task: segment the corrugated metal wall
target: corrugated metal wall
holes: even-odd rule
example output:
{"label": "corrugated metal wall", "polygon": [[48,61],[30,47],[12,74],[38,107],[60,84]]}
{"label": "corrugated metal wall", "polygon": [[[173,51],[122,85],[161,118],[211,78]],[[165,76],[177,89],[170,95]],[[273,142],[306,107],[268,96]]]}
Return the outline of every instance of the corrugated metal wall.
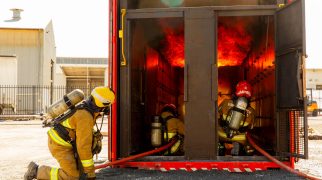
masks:
{"label": "corrugated metal wall", "polygon": [[38,81],[40,65],[39,63],[41,58],[40,55],[41,48],[42,43],[39,37],[41,32],[38,30],[31,30],[9,29],[0,29],[0,55],[12,55],[17,57],[17,70],[18,74],[17,77],[17,81],[18,85],[38,85]]}
{"label": "corrugated metal wall", "polygon": [[98,86],[104,86],[104,79],[102,78],[96,78],[98,79],[92,78],[93,79],[89,78],[88,80],[84,79],[74,79],[68,78],[70,79],[67,79],[66,87],[71,88],[77,88],[82,89],[86,96],[87,96],[91,93],[92,89]]}
{"label": "corrugated metal wall", "polygon": [[0,56],[16,56],[17,60],[17,85],[50,85],[50,64],[51,60],[55,60],[55,45],[53,32],[51,22],[46,29],[47,34],[41,29],[0,29]]}
{"label": "corrugated metal wall", "polygon": [[317,86],[322,85],[322,70],[318,69],[307,69],[306,72],[306,88],[315,89],[317,89]]}
{"label": "corrugated metal wall", "polygon": [[[43,28],[36,29],[4,28],[0,29],[0,56],[11,56],[16,57],[17,66],[16,71],[10,71],[8,77],[13,76],[11,75],[17,73],[16,80],[17,78],[16,84],[10,84],[13,85],[28,85],[37,86],[50,85],[53,76],[50,72],[55,70],[51,68],[51,61],[56,61],[54,36],[51,21],[44,30]],[[37,106],[40,108],[44,108],[45,99],[51,96],[51,90],[47,88],[48,89],[40,89],[39,91],[25,92],[20,89],[18,89],[15,95],[16,99],[15,106],[17,111],[21,110],[24,108],[34,109],[33,104],[28,104],[28,108],[22,104],[23,100],[27,100],[31,102],[37,102]],[[1,84],[5,86],[9,84]],[[7,64],[3,66],[9,66]]]}
{"label": "corrugated metal wall", "polygon": [[15,56],[8,56],[4,57],[0,55],[0,84],[5,85],[16,85],[17,83],[17,60]]}

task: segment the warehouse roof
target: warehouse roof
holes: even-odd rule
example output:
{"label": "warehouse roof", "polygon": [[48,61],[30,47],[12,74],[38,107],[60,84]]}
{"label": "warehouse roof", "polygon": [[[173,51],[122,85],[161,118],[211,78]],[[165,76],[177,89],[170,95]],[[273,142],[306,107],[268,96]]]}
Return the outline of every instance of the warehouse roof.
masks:
{"label": "warehouse roof", "polygon": [[57,57],[57,61],[56,61],[59,66],[64,73],[66,77],[81,78],[88,77],[95,78],[93,77],[98,77],[103,78],[106,72],[105,71],[108,65],[108,58],[98,58],[78,57]]}
{"label": "warehouse roof", "polygon": [[96,58],[80,57],[57,57],[57,64],[86,64],[86,65],[90,64],[103,65],[107,65],[108,63],[108,58]]}

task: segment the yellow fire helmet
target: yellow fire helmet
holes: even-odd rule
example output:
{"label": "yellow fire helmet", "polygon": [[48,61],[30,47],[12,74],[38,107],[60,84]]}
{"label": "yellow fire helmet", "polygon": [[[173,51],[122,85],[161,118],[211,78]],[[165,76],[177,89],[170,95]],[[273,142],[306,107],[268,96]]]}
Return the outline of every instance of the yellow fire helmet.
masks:
{"label": "yellow fire helmet", "polygon": [[112,89],[108,88],[110,87],[99,86],[99,87],[94,88],[92,92],[91,91],[91,96],[93,97],[95,104],[99,107],[106,107],[114,103],[115,99],[115,94]]}

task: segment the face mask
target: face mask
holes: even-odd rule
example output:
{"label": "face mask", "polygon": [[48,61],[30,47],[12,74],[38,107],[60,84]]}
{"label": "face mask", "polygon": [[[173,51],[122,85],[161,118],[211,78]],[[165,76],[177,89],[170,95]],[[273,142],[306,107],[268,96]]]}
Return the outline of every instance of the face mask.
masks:
{"label": "face mask", "polygon": [[110,106],[106,106],[108,107],[103,108],[102,113],[103,111],[104,115],[109,115],[110,113]]}
{"label": "face mask", "polygon": [[104,107],[100,107],[96,106],[96,104],[91,100],[93,99],[88,99],[86,102],[92,110],[94,112],[103,112],[105,116],[106,115],[109,115],[110,113],[110,106]]}
{"label": "face mask", "polygon": [[102,112],[102,110],[100,109],[103,109],[97,106],[96,105],[92,100],[91,98],[90,98],[86,100],[86,103],[88,106],[92,111],[93,112],[97,113],[98,112]]}

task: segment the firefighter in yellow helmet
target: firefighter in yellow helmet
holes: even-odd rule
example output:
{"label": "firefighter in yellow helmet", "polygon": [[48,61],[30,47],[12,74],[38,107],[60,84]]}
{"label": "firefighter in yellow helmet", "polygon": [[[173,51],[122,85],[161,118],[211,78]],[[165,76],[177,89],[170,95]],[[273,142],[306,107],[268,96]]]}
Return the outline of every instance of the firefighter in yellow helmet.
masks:
{"label": "firefighter in yellow helmet", "polygon": [[[95,179],[95,173],[93,157],[93,141],[94,127],[96,120],[102,112],[107,113],[109,112],[110,106],[115,100],[115,94],[110,88],[101,86],[94,88],[89,98],[82,102],[84,108],[78,108],[74,114],[60,123],[62,129],[56,128],[56,126],[53,127],[47,132],[48,136],[48,147],[53,157],[58,161],[60,168],[55,168],[43,165],[39,167],[36,163],[32,162],[28,165],[28,169],[24,176],[24,180],[41,179],[51,179],[56,180],[75,179]],[[64,129],[67,134],[69,140],[65,140],[66,138],[62,132]]]}
{"label": "firefighter in yellow helmet", "polygon": [[178,114],[176,106],[172,104],[167,104],[162,108],[161,113],[161,115],[160,115],[164,125],[164,139],[167,143],[172,137],[176,136],[180,136],[178,142],[173,145],[169,150],[165,152],[165,155],[182,155],[183,153],[183,148],[184,128],[184,123],[179,119],[178,118]]}
{"label": "firefighter in yellow helmet", "polygon": [[219,106],[219,123],[218,134],[220,143],[219,144],[219,155],[251,155],[254,151],[248,143],[246,139],[246,131],[253,128],[253,125],[255,117],[255,111],[250,105],[250,100],[252,93],[252,89],[249,83],[245,81],[240,81],[236,86],[235,95],[233,99],[227,99],[223,100]]}

